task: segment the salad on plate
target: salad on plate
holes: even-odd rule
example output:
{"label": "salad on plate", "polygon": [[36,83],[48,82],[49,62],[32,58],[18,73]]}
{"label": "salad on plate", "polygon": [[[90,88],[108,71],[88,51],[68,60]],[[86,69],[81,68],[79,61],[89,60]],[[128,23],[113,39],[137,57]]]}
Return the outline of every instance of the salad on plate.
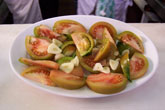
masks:
{"label": "salad on plate", "polygon": [[132,32],[128,31],[121,32],[120,34],[117,34],[117,31],[113,25],[107,22],[101,21],[94,23],[88,31],[83,25],[78,22],[73,20],[66,20],[60,20],[55,22],[53,27],[50,27],[44,24],[36,26],[34,29],[34,35],[27,35],[25,39],[25,45],[28,57],[23,57],[19,58],[20,62],[29,66],[24,70],[22,71],[21,75],[26,78],[49,86],[60,87],[66,89],[72,90],[81,88],[87,86],[91,90],[98,93],[105,94],[111,94],[119,92],[125,89],[128,83],[132,83],[132,81],[142,77],[147,72],[149,64],[147,59],[144,55],[144,48],[142,39],[138,36]]}

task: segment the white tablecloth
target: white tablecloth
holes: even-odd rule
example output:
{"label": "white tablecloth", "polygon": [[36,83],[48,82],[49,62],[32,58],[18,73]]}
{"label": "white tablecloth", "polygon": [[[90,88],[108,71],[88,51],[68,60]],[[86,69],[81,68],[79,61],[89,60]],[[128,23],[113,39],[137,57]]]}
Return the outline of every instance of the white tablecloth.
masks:
{"label": "white tablecloth", "polygon": [[84,99],[70,98],[56,95],[45,92],[28,85],[18,78],[11,69],[9,63],[9,50],[13,41],[16,37],[19,32],[23,31],[27,27],[31,24],[22,25],[0,25],[0,110],[117,110],[165,110],[165,53],[165,24],[131,24],[142,31],[153,41],[156,46],[158,50],[160,59],[159,66],[154,76],[146,83],[140,87],[136,89],[126,93],[120,95],[109,97],[104,98],[88,99]]}

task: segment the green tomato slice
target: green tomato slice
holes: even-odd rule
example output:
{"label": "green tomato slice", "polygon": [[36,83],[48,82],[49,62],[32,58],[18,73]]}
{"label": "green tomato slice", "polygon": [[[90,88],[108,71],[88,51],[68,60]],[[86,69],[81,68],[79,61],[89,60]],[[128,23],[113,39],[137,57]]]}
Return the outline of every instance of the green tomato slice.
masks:
{"label": "green tomato slice", "polygon": [[121,57],[120,61],[121,67],[125,77],[131,82],[130,73],[130,69],[129,56],[128,52],[126,53]]}
{"label": "green tomato slice", "polygon": [[76,51],[76,47],[73,41],[65,41],[67,42],[63,42],[65,43],[61,46],[62,52],[65,56],[74,56]]}
{"label": "green tomato slice", "polygon": [[80,77],[72,74],[68,74],[62,71],[58,70],[51,70],[50,74],[50,78],[57,86],[67,89],[78,89],[84,86],[85,84],[85,79],[84,77]]}
{"label": "green tomato slice", "polygon": [[131,57],[136,51],[136,50],[127,44],[124,43],[120,41],[117,43],[117,47],[120,55],[122,55],[122,54],[125,50],[129,50],[129,56]]}
{"label": "green tomato slice", "polygon": [[57,33],[56,35],[54,31],[53,33],[53,29],[52,31],[51,28],[45,25],[38,25],[40,26],[36,26],[34,29],[34,35],[37,37],[46,37],[52,40],[52,39],[56,39],[58,37]]}
{"label": "green tomato slice", "polygon": [[82,57],[78,51],[76,51],[76,55],[78,58],[80,62],[80,64],[83,68],[92,73],[98,73],[98,71],[94,71],[93,68],[96,62],[94,62],[94,56],[90,55],[89,55]]}
{"label": "green tomato slice", "polygon": [[93,38],[102,39],[103,38],[103,34],[104,28],[108,28],[107,29],[112,37],[115,38],[115,37],[117,33],[117,32],[114,26],[106,22],[100,21],[102,22],[98,22],[92,25],[89,31],[89,33]]}
{"label": "green tomato slice", "polygon": [[46,68],[39,66],[31,66],[29,67],[24,70],[23,71],[21,74],[22,76],[26,78],[40,83],[46,85],[51,86],[55,86],[54,82],[49,78],[50,72],[50,70]]}
{"label": "green tomato slice", "polygon": [[91,52],[94,46],[94,42],[92,38],[89,34],[81,32],[78,32],[71,34],[73,40],[75,44],[77,49],[79,52],[81,56],[84,56]]}
{"label": "green tomato slice", "polygon": [[133,32],[127,31],[125,31],[121,33],[117,36],[117,38],[126,44],[127,44],[133,48],[137,51],[141,53],[144,53],[144,47],[142,42],[137,35],[136,36]]}
{"label": "green tomato slice", "polygon": [[20,59],[19,57],[19,61],[24,64],[32,66],[40,66],[53,69],[58,69],[59,67],[59,66],[56,62],[48,60],[34,60],[26,58],[21,57]]}
{"label": "green tomato slice", "polygon": [[143,55],[139,53],[135,53],[132,57],[130,61],[130,75],[131,79],[137,79],[143,76],[145,76],[143,75],[147,72],[149,64],[147,58]]}
{"label": "green tomato slice", "polygon": [[51,41],[47,38],[41,37],[43,38],[38,38],[30,36],[27,36],[25,40],[25,44],[27,52],[30,56],[32,59],[41,60],[52,59],[54,55],[47,52],[48,47],[51,43]]}
{"label": "green tomato slice", "polygon": [[60,65],[64,63],[69,62],[74,58],[72,57],[63,57],[58,60],[57,61],[58,64]]}
{"label": "green tomato slice", "polygon": [[65,34],[71,34],[75,32],[86,32],[87,31],[85,27],[81,24],[76,21],[72,20],[62,20],[55,22],[55,23],[53,27],[54,32],[56,32],[56,33],[64,35]]}
{"label": "green tomato slice", "polygon": [[96,55],[94,59],[95,62],[99,61],[107,57],[109,55],[112,45],[111,47],[111,43],[108,38],[103,38],[102,41],[101,47],[99,51]]}
{"label": "green tomato slice", "polygon": [[103,73],[98,73],[100,74],[94,74],[88,75],[87,79],[86,81],[89,88],[94,91],[98,93],[106,94],[110,94],[119,92],[123,90],[126,86],[127,84],[127,80],[124,76],[123,74],[115,73],[111,73],[107,74]]}

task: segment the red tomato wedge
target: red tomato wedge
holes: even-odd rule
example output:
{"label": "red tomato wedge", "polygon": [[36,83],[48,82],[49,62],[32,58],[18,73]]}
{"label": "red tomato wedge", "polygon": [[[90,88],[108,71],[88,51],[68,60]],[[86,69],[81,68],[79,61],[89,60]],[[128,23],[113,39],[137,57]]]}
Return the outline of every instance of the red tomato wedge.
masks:
{"label": "red tomato wedge", "polygon": [[31,57],[33,59],[43,60],[46,59],[52,59],[54,55],[53,54],[49,54],[47,51],[48,47],[51,43],[51,41],[49,39],[45,38],[41,37],[43,38],[38,38],[30,36],[27,36],[25,40],[25,44],[27,52]]}
{"label": "red tomato wedge", "polygon": [[74,67],[74,68],[70,74],[81,77],[84,77],[84,72],[81,66],[78,66]]}
{"label": "red tomato wedge", "polygon": [[50,74],[50,78],[57,86],[67,89],[77,89],[83,87],[85,84],[85,79],[82,77],[77,76],[72,74],[68,74],[62,71],[58,70],[51,70]]}
{"label": "red tomato wedge", "polygon": [[123,32],[118,35],[118,39],[119,39],[123,42],[127,44],[133,48],[137,51],[141,53],[144,53],[144,47],[142,42],[139,38],[138,36],[137,36],[133,33],[129,31],[125,31]]}
{"label": "red tomato wedge", "polygon": [[33,66],[32,65],[45,67],[53,69],[58,69],[59,68],[59,64],[53,61],[47,60],[33,60],[26,58],[22,58],[22,56],[19,60],[20,62],[25,64],[29,65]]}
{"label": "red tomato wedge", "polygon": [[141,77],[144,76],[145,73],[147,72],[149,64],[147,58],[143,55],[139,53],[134,53],[134,54],[131,59],[130,62],[130,78],[132,79],[136,79]]}
{"label": "red tomato wedge", "polygon": [[52,39],[56,39],[59,35],[56,33],[52,31],[54,30],[49,29],[51,28],[45,25],[41,25],[34,28],[34,33],[36,37],[46,37],[52,40]]}
{"label": "red tomato wedge", "polygon": [[100,39],[102,39],[103,35],[104,28],[108,28],[107,29],[113,38],[116,36],[117,32],[115,28],[110,24],[106,22],[100,21],[102,22],[98,22],[92,25],[89,31],[89,34],[93,35],[92,36],[92,37]]}
{"label": "red tomato wedge", "polygon": [[21,75],[26,78],[40,83],[45,85],[54,86],[56,85],[52,82],[52,79],[51,81],[49,77],[50,73],[50,70],[49,69],[37,66],[32,66],[34,67],[29,67],[22,72]]}
{"label": "red tomato wedge", "polygon": [[81,24],[73,20],[62,20],[55,22],[53,29],[54,31],[55,32],[59,34],[70,34],[74,32],[87,32],[86,28]]}
{"label": "red tomato wedge", "polygon": [[114,93],[119,92],[125,88],[127,84],[127,80],[124,76],[123,74],[115,73],[111,73],[107,74],[103,73],[98,73],[100,74],[92,74],[88,76],[86,81],[89,88],[94,91],[99,93],[106,94]]}

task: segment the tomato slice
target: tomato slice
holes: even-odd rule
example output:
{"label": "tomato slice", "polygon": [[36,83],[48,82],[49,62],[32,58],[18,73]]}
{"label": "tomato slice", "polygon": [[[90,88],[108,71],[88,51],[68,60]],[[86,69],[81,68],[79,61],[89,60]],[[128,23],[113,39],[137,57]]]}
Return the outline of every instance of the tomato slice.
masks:
{"label": "tomato slice", "polygon": [[53,28],[54,32],[55,32],[59,34],[70,34],[74,32],[87,32],[86,28],[81,24],[76,21],[72,20],[61,20],[56,22],[55,23]]}
{"label": "tomato slice", "polygon": [[51,70],[50,74],[50,78],[57,86],[67,89],[78,89],[84,86],[85,84],[85,79],[81,77],[71,74],[68,74],[62,71],[58,70]]}
{"label": "tomato slice", "polygon": [[111,43],[108,38],[104,38],[100,41],[102,41],[101,47],[98,53],[97,53],[95,58],[94,59],[95,62],[99,61],[107,57],[109,54],[112,48],[110,47],[112,47]]}
{"label": "tomato slice", "polygon": [[65,56],[71,56],[75,55],[76,49],[76,47],[73,41],[65,41],[67,42],[63,42],[65,43],[61,46],[62,52]]}
{"label": "tomato slice", "polygon": [[129,31],[125,31],[123,32],[118,35],[118,39],[119,39],[123,42],[127,44],[133,48],[137,51],[141,53],[144,53],[144,48],[142,42],[138,37],[138,36],[133,33]]}
{"label": "tomato slice", "polygon": [[123,90],[126,87],[127,83],[127,79],[122,75],[124,74],[115,73],[111,73],[107,74],[103,73],[98,73],[100,74],[92,74],[88,76],[86,81],[89,88],[94,91],[100,93],[105,94],[109,94],[119,92]]}
{"label": "tomato slice", "polygon": [[79,55],[81,54],[77,51],[76,50],[76,55],[78,58],[82,67],[88,71],[92,73],[99,73],[97,71],[93,71],[93,68],[96,63],[95,61],[94,63],[94,60],[95,56],[91,55],[93,54],[89,55],[83,57]]}
{"label": "tomato slice", "polygon": [[89,34],[81,32],[76,32],[72,34],[71,35],[73,40],[75,44],[77,49],[82,57],[83,56],[84,56],[91,52],[94,46],[94,40],[93,39]]}
{"label": "tomato slice", "polygon": [[38,25],[40,26],[36,26],[34,29],[34,35],[37,37],[46,37],[52,40],[52,39],[56,39],[59,35],[56,33],[52,31],[54,30],[51,30],[48,26],[44,25]]}
{"label": "tomato slice", "polygon": [[117,51],[118,51],[117,48],[116,44],[115,43],[115,42],[107,29],[108,28],[104,28],[102,38],[103,39],[99,39],[101,43],[101,47],[94,60],[95,61],[99,61],[107,57],[108,56],[112,59],[116,58],[115,57],[114,53]]}
{"label": "tomato slice", "polygon": [[139,53],[135,53],[132,57],[130,61],[130,75],[131,79],[136,79],[141,77],[144,76],[145,73],[147,72],[149,63],[148,62],[147,58],[143,55]]}
{"label": "tomato slice", "polygon": [[104,28],[108,28],[107,29],[113,38],[115,38],[115,37],[117,33],[116,28],[115,30],[114,26],[106,22],[101,22],[103,21],[99,22],[98,22],[92,25],[89,31],[89,34],[93,36],[92,37],[100,39],[102,39],[103,35]]}
{"label": "tomato slice", "polygon": [[131,82],[130,73],[130,66],[129,59],[129,55],[130,54],[126,53],[121,57],[120,61],[121,67],[125,77]]}
{"label": "tomato slice", "polygon": [[38,38],[30,36],[27,36],[25,40],[25,43],[26,49],[28,53],[31,57],[33,59],[43,60],[46,59],[52,59],[54,55],[53,54],[49,54],[47,51],[48,46],[52,43],[51,42],[49,39],[45,38],[41,37],[43,38]]}
{"label": "tomato slice", "polygon": [[50,73],[50,70],[46,68],[38,66],[33,66],[26,68],[21,74],[22,76],[28,79],[38,82],[42,84],[51,86],[55,86],[55,85],[52,81],[52,79],[51,81],[49,77]]}
{"label": "tomato slice", "polygon": [[133,55],[136,51],[136,50],[127,44],[126,44],[123,42],[119,41],[117,44],[117,47],[120,55],[122,55],[124,51],[129,51],[129,57],[132,57]]}
{"label": "tomato slice", "polygon": [[69,62],[74,58],[72,57],[63,57],[59,59],[58,58],[57,63],[60,65],[64,63]]}
{"label": "tomato slice", "polygon": [[82,67],[80,66],[75,66],[71,73],[70,74],[81,77],[84,77],[84,72]]}
{"label": "tomato slice", "polygon": [[19,57],[19,61],[22,63],[27,64],[25,65],[36,66],[40,66],[49,68],[54,69],[58,69],[59,67],[59,66],[56,62],[48,60],[33,60],[26,58],[21,57],[20,59]]}

